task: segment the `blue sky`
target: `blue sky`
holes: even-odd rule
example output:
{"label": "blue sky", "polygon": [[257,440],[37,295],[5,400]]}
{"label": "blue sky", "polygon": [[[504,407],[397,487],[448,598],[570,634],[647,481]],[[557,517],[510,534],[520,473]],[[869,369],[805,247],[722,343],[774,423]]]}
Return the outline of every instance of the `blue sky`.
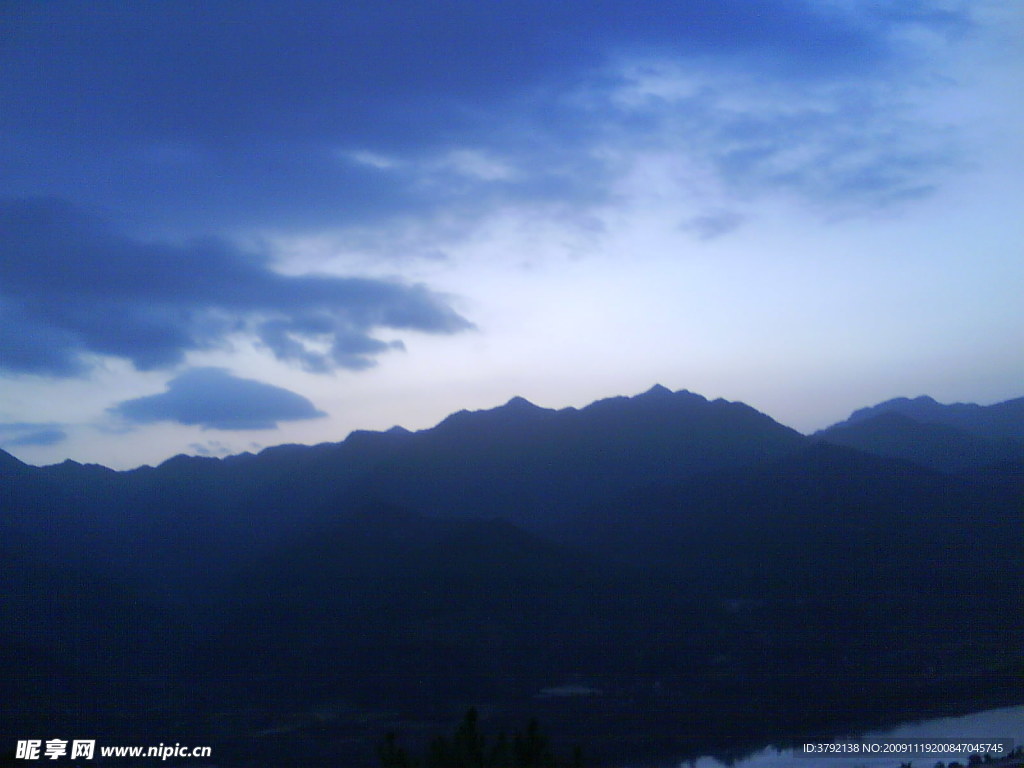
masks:
{"label": "blue sky", "polygon": [[0,23],[0,445],[32,464],[72,459],[124,468],[186,452],[218,456],[280,443],[338,440],[356,428],[428,427],[456,409],[494,407],[516,394],[552,408],[646,390],[654,383],[748,403],[805,432],[828,425],[858,407],[901,395],[989,403],[1024,395],[1024,105],[1024,11],[1017,2],[691,0],[687,2],[411,2],[5,3]]}

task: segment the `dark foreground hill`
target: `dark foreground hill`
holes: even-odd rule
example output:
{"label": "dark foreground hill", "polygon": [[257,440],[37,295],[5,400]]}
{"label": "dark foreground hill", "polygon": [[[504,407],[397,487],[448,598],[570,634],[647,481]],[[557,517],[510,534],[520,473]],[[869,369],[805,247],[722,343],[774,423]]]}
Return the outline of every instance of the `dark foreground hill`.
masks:
{"label": "dark foreground hill", "polygon": [[342,443],[278,448],[222,460],[181,457],[126,473],[71,463],[36,469],[0,453],[1,610],[7,630],[0,642],[0,688],[5,736],[93,734],[123,743],[187,741],[213,745],[219,765],[331,765],[373,763],[375,743],[386,729],[398,729],[407,743],[424,742],[474,705],[493,731],[537,714],[561,743],[584,743],[595,762],[726,749],[906,718],[933,709],[1024,700],[1022,483],[1017,464],[998,453],[990,463],[914,462],[892,450],[868,451],[823,442],[868,425],[913,446],[922,433],[989,442],[985,435],[896,413],[874,414],[808,439],[744,405],[656,388],[641,396],[606,400],[581,409],[547,410],[518,399],[491,411],[461,412],[424,432],[355,433]]}

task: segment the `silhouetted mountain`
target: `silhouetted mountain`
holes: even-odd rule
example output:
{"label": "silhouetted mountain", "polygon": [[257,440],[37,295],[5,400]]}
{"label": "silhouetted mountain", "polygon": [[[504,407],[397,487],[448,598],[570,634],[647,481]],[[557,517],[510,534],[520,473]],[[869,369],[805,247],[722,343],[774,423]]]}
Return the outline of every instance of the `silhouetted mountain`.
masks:
{"label": "silhouetted mountain", "polygon": [[948,472],[962,472],[1002,463],[1024,461],[1024,397],[990,406],[960,403],[949,405],[941,405],[928,396],[913,399],[899,398],[856,411],[846,420],[817,433],[815,437],[828,442],[884,456],[906,459],[925,466]]}
{"label": "silhouetted mountain", "polygon": [[0,471],[6,472],[21,472],[26,465],[15,457],[0,448]]}
{"label": "silhouetted mountain", "polygon": [[[653,485],[586,512],[567,536],[596,550],[614,551],[634,562],[649,562],[693,580],[702,572],[717,570],[717,578],[705,581],[721,595],[765,596],[781,583],[784,591],[796,587],[785,579],[807,577],[800,589],[820,590],[834,596],[845,591],[862,594],[865,580],[877,579],[881,562],[916,564],[908,573],[931,574],[937,552],[954,550],[966,559],[983,556],[993,543],[1019,540],[1020,501],[1000,488],[925,469],[907,461],[889,459],[823,443],[810,445],[797,453],[752,469],[726,471]],[[755,570],[737,569],[749,579],[741,583],[724,579],[724,572],[751,558],[764,561]],[[770,568],[776,568],[782,581],[764,578]],[[840,560],[820,557],[826,549]]]}
{"label": "silhouetted mountain", "polygon": [[712,401],[685,391],[676,393],[657,387],[640,396],[605,399],[579,410],[570,407],[559,411],[539,408],[519,397],[494,410],[455,413],[433,429],[412,436],[357,486],[365,495],[430,514],[499,516],[540,527],[569,508],[585,507],[633,486],[726,467],[751,465],[795,450],[804,443],[801,435],[740,403]]}
{"label": "silhouetted mountain", "polygon": [[[701,614],[686,585],[638,568],[621,565],[539,539],[500,520],[438,520],[388,510],[362,514],[318,528],[256,560],[233,583],[229,609],[213,644],[227,646],[227,656],[245,660],[246,678],[266,695],[304,704],[340,696],[365,706],[398,707],[413,713],[455,701],[482,699],[528,699],[577,676],[623,684],[641,672],[642,660],[693,645],[687,639],[694,621],[712,618]],[[715,649],[708,647],[702,652],[705,662]]]}
{"label": "silhouetted mountain", "polygon": [[636,486],[725,467],[750,465],[797,450],[805,438],[745,405],[656,388],[638,397],[602,400],[582,409],[542,410],[520,398],[494,410],[456,413],[425,431],[353,432],[343,443],[269,448],[258,454],[223,459],[177,456],[160,465],[121,473],[71,462],[39,469],[20,464],[0,479],[4,504],[3,533],[62,557],[102,558],[111,563],[143,566],[154,583],[171,592],[197,587],[183,577],[194,573],[202,584],[210,579],[209,560],[216,559],[218,572],[322,518],[372,506],[394,505],[430,515],[502,517],[538,528],[557,523],[567,509],[584,508]]}
{"label": "silhouetted mountain", "polygon": [[832,428],[847,425],[866,420],[885,413],[898,413],[924,424],[940,424],[960,429],[991,440],[1005,439],[1024,440],[1024,398],[1018,398],[988,406],[983,406],[971,403],[940,404],[927,395],[911,399],[903,397],[889,400],[871,407],[859,409],[852,414],[847,421],[836,424]]}
{"label": "silhouetted mountain", "polygon": [[148,710],[185,711],[189,687],[196,682],[187,671],[192,643],[187,617],[140,594],[131,580],[110,577],[103,569],[70,564],[60,559],[52,560],[35,551],[23,551],[4,543],[0,547],[0,612],[5,624],[0,646],[0,697],[3,701],[0,736],[13,738],[41,730],[57,733],[74,726],[103,737],[131,738],[131,724],[120,714]]}
{"label": "silhouetted mountain", "polygon": [[[591,755],[624,756],[660,749],[671,755],[746,738],[751,744],[912,716],[931,706],[1012,700],[1024,667],[1024,567],[1020,521],[1024,476],[1011,451],[1015,403],[958,411],[990,431],[927,421],[884,407],[807,439],[745,405],[656,387],[640,396],[605,399],[581,409],[546,410],[517,397],[497,409],[455,413],[430,430],[351,433],[342,443],[277,447],[223,459],[176,456],[160,465],[123,472],[72,462],[37,469],[0,451],[0,529],[5,589],[0,604],[8,630],[0,646],[0,692],[21,702],[13,722],[27,732],[55,723],[159,742],[171,721],[195,743],[217,743],[219,764],[303,765],[369,762],[383,722],[444,732],[446,718],[476,704],[490,719],[516,721],[536,712],[563,740],[598,745]],[[932,414],[938,404],[891,400]]]}

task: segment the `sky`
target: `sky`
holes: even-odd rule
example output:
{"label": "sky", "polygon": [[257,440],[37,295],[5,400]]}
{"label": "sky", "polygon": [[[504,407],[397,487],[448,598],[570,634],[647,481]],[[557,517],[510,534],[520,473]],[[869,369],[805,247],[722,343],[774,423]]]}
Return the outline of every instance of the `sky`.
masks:
{"label": "sky", "polygon": [[556,409],[663,385],[746,403],[805,433],[820,429],[863,407],[897,396],[930,395],[942,402],[997,402],[1024,395],[1024,8],[1017,0],[643,0],[323,2],[8,2],[0,13],[0,446],[28,463],[91,462],[122,469],[186,454],[220,456],[279,444],[338,441],[354,429],[428,428],[453,411],[494,407],[517,395]]}

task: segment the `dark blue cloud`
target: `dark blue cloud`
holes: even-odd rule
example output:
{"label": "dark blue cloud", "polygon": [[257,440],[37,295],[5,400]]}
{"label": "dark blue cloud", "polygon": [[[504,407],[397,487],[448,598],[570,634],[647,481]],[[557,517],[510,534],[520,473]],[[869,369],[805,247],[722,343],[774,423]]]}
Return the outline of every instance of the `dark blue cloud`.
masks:
{"label": "dark blue cloud", "polygon": [[63,441],[67,438],[67,434],[59,425],[51,423],[37,423],[14,422],[10,423],[0,423],[0,444],[10,447],[23,446],[51,446]]}
{"label": "dark blue cloud", "polygon": [[[370,367],[378,354],[401,345],[373,338],[372,331],[383,328],[450,334],[469,328],[470,324],[424,286],[381,280],[324,276],[286,276],[274,271],[265,255],[244,252],[216,239],[181,245],[147,242],[126,237],[67,204],[49,200],[0,202],[0,370],[58,376],[74,375],[87,367],[89,354],[126,358],[141,370],[172,366],[181,362],[188,351],[223,346],[230,334],[251,333],[276,356],[320,373],[340,367],[355,369]],[[312,338],[327,342],[328,351],[317,351],[309,344]]]}
{"label": "dark blue cloud", "polygon": [[[10,3],[0,57],[0,127],[5,137],[0,154],[0,195],[57,196],[104,208],[127,225],[199,232],[257,225],[289,228],[370,223],[399,213],[427,213],[456,204],[474,210],[508,199],[592,199],[603,194],[611,168],[589,149],[608,129],[642,131],[646,115],[615,110],[605,97],[620,84],[614,64],[637,57],[671,60],[698,71],[711,67],[750,72],[800,87],[830,82],[857,83],[894,78],[906,61],[891,32],[919,25],[950,34],[966,27],[966,16],[928,3],[835,4],[734,0],[644,1],[578,0],[493,3],[420,0],[406,3],[254,2],[243,5],[180,3]],[[467,147],[497,152],[522,171],[515,179],[471,179],[430,165],[446,151]],[[369,150],[399,157],[404,163],[387,173],[345,160],[352,150]]]}
{"label": "dark blue cloud", "polygon": [[132,422],[145,423],[168,421],[190,426],[197,425],[205,429],[232,430],[275,429],[279,421],[305,420],[326,416],[306,398],[289,390],[253,380],[234,377],[222,368],[193,368],[177,376],[168,383],[166,392],[125,401],[110,409],[110,412]]}
{"label": "dark blue cloud", "polygon": [[611,56],[638,50],[680,57],[712,54],[810,77],[873,67],[889,53],[884,40],[857,17],[810,2],[751,3],[744,0],[639,1],[627,4],[611,0],[522,1],[505,3],[449,2],[364,3],[302,2],[287,5],[265,0],[240,6],[183,3],[132,5],[117,3],[63,4],[13,3],[3,57],[8,69],[2,94],[10,100],[9,123],[30,131],[62,132],[73,121],[76,133],[201,139],[206,146],[251,145],[252,139],[319,141],[343,138],[396,148],[443,139],[479,117],[454,110],[498,104],[528,89],[565,86],[565,81],[588,76]]}

